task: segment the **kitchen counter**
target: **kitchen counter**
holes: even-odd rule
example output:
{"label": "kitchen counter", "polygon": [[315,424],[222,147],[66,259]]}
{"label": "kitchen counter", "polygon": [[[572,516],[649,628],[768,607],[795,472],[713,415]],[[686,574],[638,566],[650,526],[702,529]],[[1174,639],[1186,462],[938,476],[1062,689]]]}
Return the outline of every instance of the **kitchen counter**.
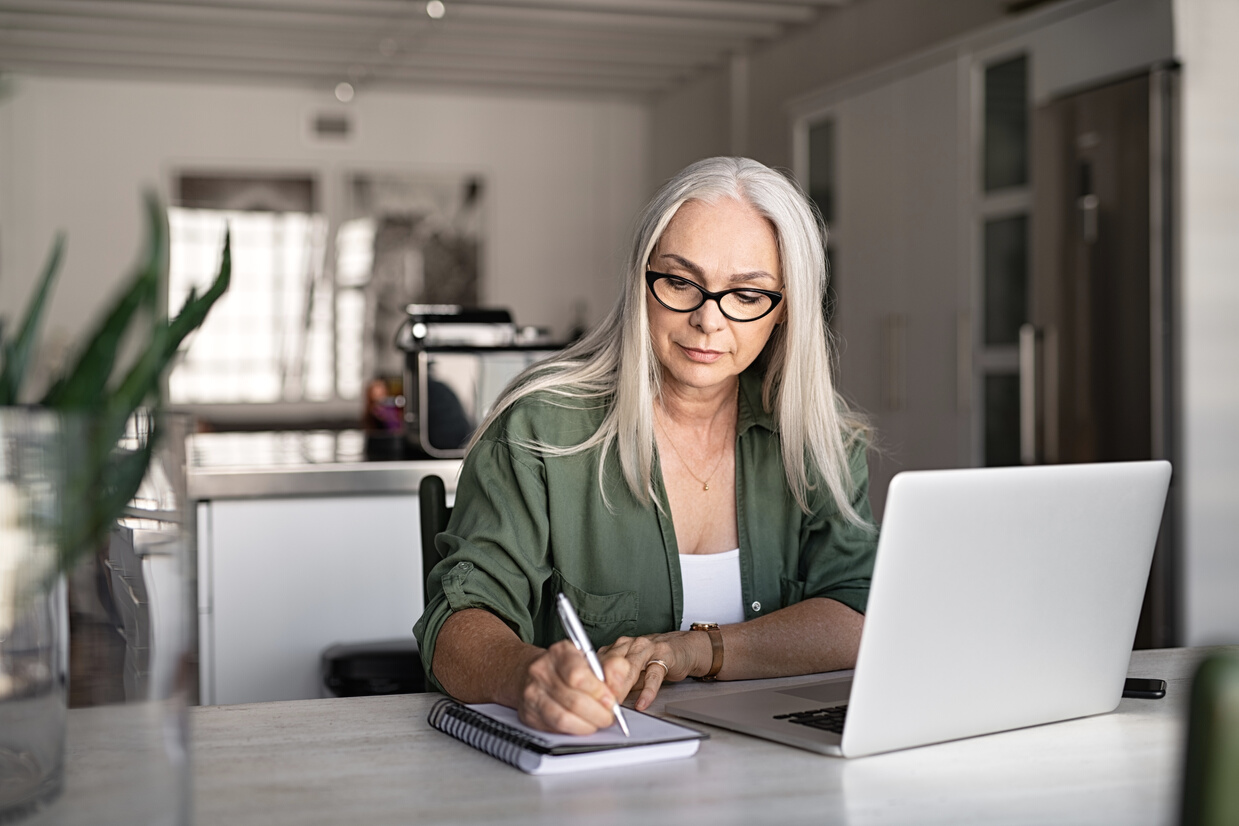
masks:
{"label": "kitchen counter", "polygon": [[189,498],[196,503],[197,540],[199,695],[205,705],[323,697],[320,654],[334,643],[407,638],[423,607],[423,577],[418,488],[425,475],[441,476],[453,501],[460,460],[371,460],[363,430],[308,431],[202,433],[191,436],[187,450]]}
{"label": "kitchen counter", "polygon": [[306,431],[205,433],[191,435],[187,451],[189,497],[195,501],[283,497],[389,494],[416,493],[422,477],[433,474],[442,477],[449,494],[453,494],[461,460],[367,460],[365,434],[360,430]]}

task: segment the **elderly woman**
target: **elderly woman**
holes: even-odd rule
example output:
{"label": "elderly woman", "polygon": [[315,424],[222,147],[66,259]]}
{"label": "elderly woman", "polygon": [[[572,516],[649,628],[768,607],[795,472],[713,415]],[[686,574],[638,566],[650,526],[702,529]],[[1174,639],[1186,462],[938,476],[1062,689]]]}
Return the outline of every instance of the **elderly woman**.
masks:
{"label": "elderly woman", "polygon": [[[436,540],[444,558],[430,575],[428,605],[415,630],[430,681],[464,702],[496,702],[515,708],[525,723],[546,730],[585,734],[611,724],[613,703],[637,687],[636,709],[648,708],[664,681],[771,677],[849,668],[856,659],[876,542],[869,508],[864,428],[834,391],[822,303],[826,278],[821,221],[802,193],[780,174],[748,158],[715,158],[692,164],[663,186],[641,216],[619,304],[596,330],[556,358],[528,370],[498,401],[466,454],[450,525]],[[561,590],[570,597],[602,658],[605,680],[598,680],[559,626],[554,599]]]}

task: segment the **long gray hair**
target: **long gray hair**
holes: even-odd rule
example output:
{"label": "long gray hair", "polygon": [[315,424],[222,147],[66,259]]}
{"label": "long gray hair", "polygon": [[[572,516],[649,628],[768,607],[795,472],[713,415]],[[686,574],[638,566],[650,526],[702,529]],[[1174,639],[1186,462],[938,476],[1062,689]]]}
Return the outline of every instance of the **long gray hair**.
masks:
{"label": "long gray hair", "polygon": [[620,299],[600,326],[557,356],[530,368],[503,393],[473,437],[470,448],[502,413],[526,396],[544,391],[569,400],[592,399],[607,407],[603,423],[589,439],[572,446],[537,444],[526,446],[545,455],[569,455],[599,447],[599,485],[603,483],[603,463],[615,443],[624,479],[640,502],[653,500],[652,470],[655,445],[653,407],[661,392],[662,373],[651,343],[644,276],[647,262],[675,212],[688,200],[711,203],[730,198],[750,204],[773,224],[778,244],[785,302],[785,323],[777,325],[760,358],[766,363],[762,402],[775,418],[788,485],[802,510],[809,512],[810,467],[824,483],[844,518],[857,525],[867,524],[851,504],[854,486],[848,463],[849,448],[868,432],[865,423],[849,410],[833,386],[830,337],[821,311],[827,279],[824,246],[824,228],[818,212],[795,184],[770,168],[748,158],[717,157],[692,163],[667,182],[639,215]]}

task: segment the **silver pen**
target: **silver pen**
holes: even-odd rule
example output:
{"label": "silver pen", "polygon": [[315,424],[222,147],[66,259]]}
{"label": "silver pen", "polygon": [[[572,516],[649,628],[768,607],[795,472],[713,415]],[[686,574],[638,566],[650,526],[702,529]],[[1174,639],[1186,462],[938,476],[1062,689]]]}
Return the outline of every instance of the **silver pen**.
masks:
{"label": "silver pen", "polygon": [[[572,603],[564,593],[560,592],[557,597],[557,610],[562,625],[567,635],[574,645],[585,657],[591,669],[597,678],[605,682],[604,673],[601,664]],[[612,707],[615,718],[626,737],[631,735],[622,713],[619,703],[615,702]]]}

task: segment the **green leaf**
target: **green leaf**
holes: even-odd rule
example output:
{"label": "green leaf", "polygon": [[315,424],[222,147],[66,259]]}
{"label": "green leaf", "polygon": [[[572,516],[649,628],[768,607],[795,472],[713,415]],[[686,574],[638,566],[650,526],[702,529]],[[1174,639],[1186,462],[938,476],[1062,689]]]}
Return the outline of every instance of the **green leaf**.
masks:
{"label": "green leaf", "polygon": [[157,407],[160,401],[160,386],[163,373],[168,361],[166,354],[166,344],[170,335],[168,326],[162,324],[155,327],[144,353],[132,367],[102,407],[103,438],[111,437],[110,444],[114,444],[123,435],[125,424],[131,415],[146,402],[152,401]]}
{"label": "green leaf", "polygon": [[209,289],[199,298],[193,290],[181,310],[169,325],[171,333],[167,343],[168,349],[167,356],[170,360],[187,335],[201,325],[210,309],[229,287],[231,278],[231,255],[230,228],[225,234],[220,266],[217,276]]}
{"label": "green leaf", "polygon": [[12,405],[20,402],[19,396],[30,356],[32,352],[45,307],[58,271],[65,244],[64,234],[58,234],[38,286],[16,337],[3,345],[3,366],[0,370],[0,405]]}
{"label": "green leaf", "polygon": [[[63,512],[59,548],[61,570],[71,570],[83,556],[90,553],[100,544],[136,493],[146,473],[160,432],[152,418],[150,431],[144,443],[136,450],[108,447],[117,444],[99,440],[98,421],[92,421],[85,431],[85,437],[89,443],[87,460],[72,467],[67,486],[69,500],[80,503],[81,507],[67,509]],[[90,448],[107,448],[100,452]]]}
{"label": "green leaf", "polygon": [[116,358],[135,314],[144,308],[156,313],[160,280],[167,267],[168,255],[168,235],[165,215],[158,201],[148,193],[146,203],[148,233],[145,253],[128,286],[117,299],[98,327],[84,345],[74,366],[51,387],[41,403],[46,406],[58,409],[91,409],[98,403],[115,368]]}

